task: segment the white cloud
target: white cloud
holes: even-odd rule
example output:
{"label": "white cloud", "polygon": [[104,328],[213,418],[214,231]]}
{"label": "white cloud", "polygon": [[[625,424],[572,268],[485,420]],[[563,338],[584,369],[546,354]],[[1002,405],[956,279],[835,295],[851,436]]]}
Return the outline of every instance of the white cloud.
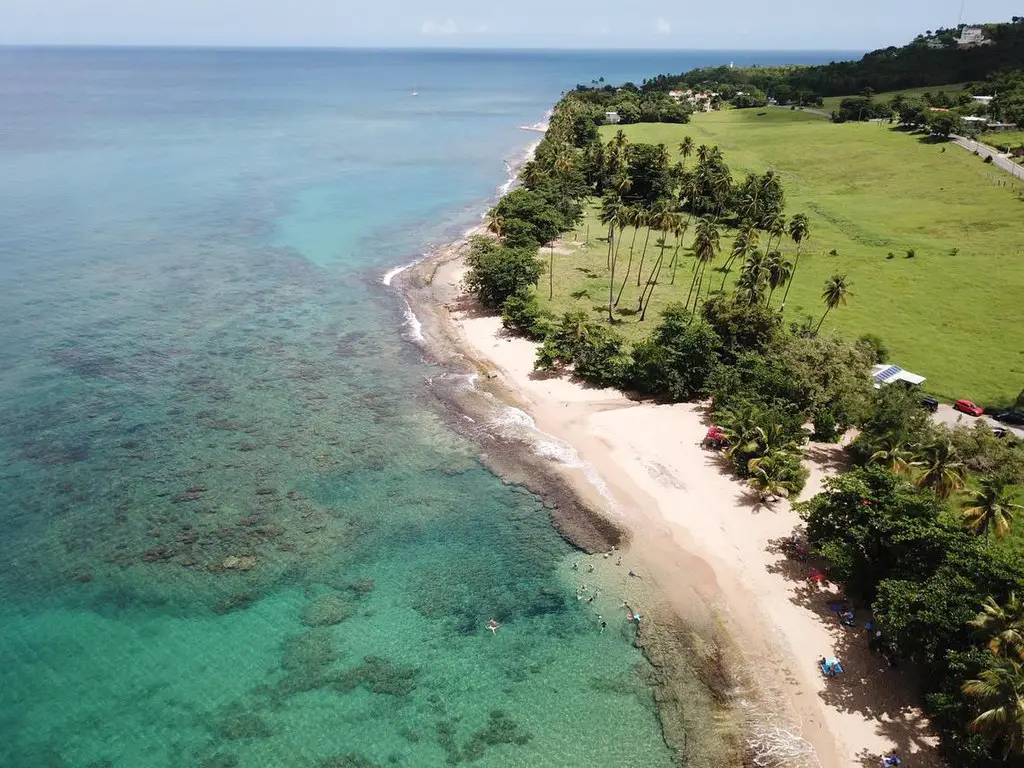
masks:
{"label": "white cloud", "polygon": [[485,34],[489,32],[489,25],[486,23],[476,25],[468,30],[470,34]]}
{"label": "white cloud", "polygon": [[670,22],[662,17],[659,17],[655,23],[655,33],[661,35],[669,35],[672,31],[672,26]]}
{"label": "white cloud", "polygon": [[455,21],[450,18],[441,22],[429,20],[423,22],[421,28],[421,33],[425,35],[436,35],[441,36],[458,34],[459,28]]}
{"label": "white cloud", "polygon": [[610,35],[610,29],[608,25],[602,24],[599,30],[599,36],[606,36]]}

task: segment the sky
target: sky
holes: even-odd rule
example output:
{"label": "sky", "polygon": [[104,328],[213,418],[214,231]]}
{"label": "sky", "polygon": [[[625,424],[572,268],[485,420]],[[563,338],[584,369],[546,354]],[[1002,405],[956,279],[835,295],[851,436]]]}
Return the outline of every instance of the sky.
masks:
{"label": "sky", "polygon": [[0,0],[0,44],[220,45],[227,46],[324,46],[486,48],[611,48],[795,50],[866,50],[906,42],[923,30],[956,25],[964,4],[964,22],[1002,21],[1022,12],[1018,0],[729,0],[697,3],[692,0],[510,0],[498,4],[475,0]]}

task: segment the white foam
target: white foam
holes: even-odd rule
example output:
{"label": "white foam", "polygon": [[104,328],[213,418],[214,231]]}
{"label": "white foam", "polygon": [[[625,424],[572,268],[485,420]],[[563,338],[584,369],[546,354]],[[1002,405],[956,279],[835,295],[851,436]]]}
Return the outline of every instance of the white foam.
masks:
{"label": "white foam", "polygon": [[405,324],[407,331],[407,337],[411,340],[418,343],[425,340],[422,331],[422,324],[413,312],[410,305],[406,301],[404,314],[405,320]]}
{"label": "white foam", "polygon": [[381,282],[386,286],[390,286],[393,278],[402,272],[414,266],[427,257],[428,254],[423,254],[420,258],[404,265],[394,267],[386,272],[381,278]]}
{"label": "white foam", "polygon": [[528,162],[532,159],[542,141],[538,140],[530,144],[524,151],[520,157],[513,161],[505,160],[505,165],[508,176],[507,180],[497,188],[499,196],[503,196],[509,192],[518,179],[519,170]]}

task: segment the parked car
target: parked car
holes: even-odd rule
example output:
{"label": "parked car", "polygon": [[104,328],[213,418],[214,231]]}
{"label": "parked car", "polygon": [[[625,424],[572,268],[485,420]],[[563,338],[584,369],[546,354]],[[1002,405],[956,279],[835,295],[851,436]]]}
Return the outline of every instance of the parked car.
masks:
{"label": "parked car", "polygon": [[958,399],[953,406],[954,409],[973,416],[981,416],[983,413],[983,409],[972,401],[965,399]]}
{"label": "parked car", "polygon": [[997,414],[995,417],[996,420],[1004,423],[1024,426],[1024,412],[1018,411],[1007,411]]}
{"label": "parked car", "polygon": [[933,413],[937,412],[939,403],[937,399],[927,396],[920,398],[920,406]]}

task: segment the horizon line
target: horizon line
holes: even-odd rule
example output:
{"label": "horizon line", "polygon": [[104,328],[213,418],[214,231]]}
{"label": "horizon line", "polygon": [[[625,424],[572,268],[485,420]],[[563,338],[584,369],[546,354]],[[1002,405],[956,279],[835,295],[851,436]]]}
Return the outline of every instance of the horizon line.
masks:
{"label": "horizon line", "polygon": [[174,50],[247,51],[313,51],[326,52],[349,51],[404,51],[421,53],[426,52],[483,52],[506,53],[533,52],[572,53],[586,52],[603,53],[676,53],[699,52],[761,53],[854,53],[863,55],[867,50],[860,48],[748,48],[694,47],[667,48],[639,46],[635,47],[612,47],[492,46],[388,45],[305,45],[269,44],[171,43],[0,43],[0,49],[47,49]]}

